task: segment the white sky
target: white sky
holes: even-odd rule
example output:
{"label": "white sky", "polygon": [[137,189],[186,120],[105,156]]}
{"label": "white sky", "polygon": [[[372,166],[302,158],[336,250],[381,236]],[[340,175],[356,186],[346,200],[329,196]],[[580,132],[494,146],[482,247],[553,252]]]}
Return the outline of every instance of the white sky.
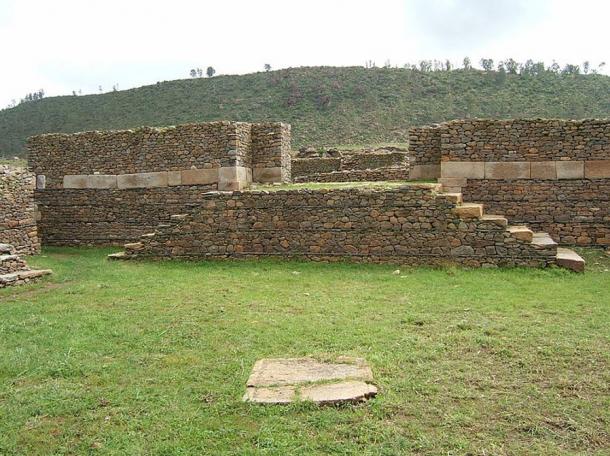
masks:
{"label": "white sky", "polygon": [[396,65],[427,59],[450,59],[458,65],[466,55],[476,64],[481,57],[544,60],[548,65],[554,59],[560,63],[607,62],[610,68],[610,0],[266,0],[0,0],[0,54],[3,68],[0,72],[0,108],[32,91],[44,88],[48,96],[67,94],[81,89],[83,93],[97,93],[100,84],[106,92],[116,83],[122,89],[173,79],[187,78],[190,68],[214,66],[218,75],[262,71],[264,63],[270,63],[274,69],[298,66],[334,65],[362,65],[371,58],[380,66],[387,60]]}

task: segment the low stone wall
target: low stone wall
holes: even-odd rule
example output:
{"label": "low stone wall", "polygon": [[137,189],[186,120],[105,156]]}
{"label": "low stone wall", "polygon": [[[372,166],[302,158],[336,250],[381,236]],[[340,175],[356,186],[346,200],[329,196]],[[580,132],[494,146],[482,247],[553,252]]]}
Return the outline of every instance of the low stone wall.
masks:
{"label": "low stone wall", "polygon": [[160,227],[153,235],[143,237],[140,242],[126,246],[126,257],[185,258],[301,257],[324,261],[348,260],[352,261],[409,264],[438,264],[457,263],[472,266],[516,265],[541,266],[554,262],[556,247],[537,247],[507,230],[505,218],[464,217],[458,212],[459,199],[452,195],[438,193],[440,186],[435,184],[414,184],[386,190],[347,189],[339,190],[302,190],[267,192],[235,192],[231,194],[212,192],[204,196],[202,208],[189,214],[174,216],[168,224]]}
{"label": "low stone wall", "polygon": [[131,189],[83,189],[37,190],[36,194],[41,216],[38,224],[42,242],[46,245],[67,246],[90,245],[120,245],[137,239],[143,234],[153,232],[160,223],[168,223],[172,214],[191,212],[202,205],[205,192],[215,189],[212,185],[205,186],[199,185],[161,188]]}
{"label": "low stone wall", "polygon": [[34,194],[35,180],[34,175],[22,168],[15,168],[0,164],[0,244],[13,244],[18,254],[38,254],[40,250],[40,241],[38,237],[36,222],[36,207],[34,201]]}
{"label": "low stone wall", "polygon": [[331,182],[364,181],[405,180],[409,179],[409,159],[407,151],[397,150],[389,150],[378,149],[374,150],[342,151],[333,150],[337,157],[318,157],[298,158],[292,159],[292,178],[294,182]]}

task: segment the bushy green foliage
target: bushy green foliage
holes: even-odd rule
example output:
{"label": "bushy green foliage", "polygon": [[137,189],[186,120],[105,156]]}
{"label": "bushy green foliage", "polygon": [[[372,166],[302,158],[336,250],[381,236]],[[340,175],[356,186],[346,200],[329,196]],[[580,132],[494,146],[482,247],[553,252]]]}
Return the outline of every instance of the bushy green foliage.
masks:
{"label": "bushy green foliage", "polygon": [[293,146],[406,141],[409,126],[425,124],[466,117],[510,118],[515,117],[550,117],[565,118],[606,117],[610,115],[610,77],[597,74],[558,74],[551,72],[533,75],[468,69],[423,72],[411,69],[347,67],[305,67],[276,71],[262,72],[239,76],[220,76],[170,81],[128,90],[95,95],[51,97],[0,111],[0,156],[11,156],[23,153],[24,139],[31,135],[47,132],[71,132],[96,129],[119,129],[147,125],[156,126],[215,120],[284,121],[293,124]]}

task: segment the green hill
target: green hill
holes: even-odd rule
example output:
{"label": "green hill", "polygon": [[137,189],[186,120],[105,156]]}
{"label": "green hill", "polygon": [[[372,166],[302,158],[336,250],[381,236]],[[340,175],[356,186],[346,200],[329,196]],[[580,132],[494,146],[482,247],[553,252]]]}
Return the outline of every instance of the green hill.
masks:
{"label": "green hill", "polygon": [[464,70],[425,72],[407,69],[347,67],[307,67],[261,73],[170,81],[128,90],[96,95],[54,97],[21,104],[14,108],[0,111],[0,156],[23,155],[24,139],[31,135],[46,132],[70,132],[97,129],[117,129],[148,125],[156,126],[223,119],[249,121],[280,120],[293,124],[293,146],[355,144],[406,141],[408,127],[464,117],[550,117],[565,118],[610,117],[610,77],[601,75],[558,75],[550,72],[535,76],[488,73],[476,70]]}

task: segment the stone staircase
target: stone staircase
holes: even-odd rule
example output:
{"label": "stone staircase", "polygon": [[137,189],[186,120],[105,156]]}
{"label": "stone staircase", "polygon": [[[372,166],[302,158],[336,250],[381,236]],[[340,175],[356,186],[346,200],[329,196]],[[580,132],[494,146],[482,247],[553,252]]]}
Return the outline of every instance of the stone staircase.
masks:
{"label": "stone staircase", "polygon": [[[455,245],[447,259],[465,258],[465,260],[459,262],[468,266],[479,267],[493,266],[475,258],[489,256],[502,259],[496,264],[510,266],[519,266],[542,267],[554,264],[578,272],[584,272],[585,261],[577,254],[571,250],[562,248],[546,233],[541,232],[535,233],[525,225],[509,225],[507,218],[500,215],[485,214],[483,204],[465,203],[461,193],[444,192],[439,188],[438,197],[449,202],[456,220],[451,221],[455,225],[460,224],[475,225],[477,230],[488,233],[488,239],[495,239],[495,245],[482,246],[475,241],[469,244]],[[129,259],[148,256],[150,245],[161,245],[172,230],[182,223],[189,223],[193,214],[177,214],[158,226],[156,232],[142,235],[139,241],[125,244],[124,251],[110,255],[109,259]],[[475,259],[471,262],[467,259],[470,255]]]}
{"label": "stone staircase", "polygon": [[16,250],[11,244],[0,244],[0,288],[27,283],[38,278],[52,273],[52,270],[34,270],[30,269],[25,261],[16,254]]}
{"label": "stone staircase", "polygon": [[[552,252],[554,258],[552,262],[558,266],[566,268],[576,272],[584,272],[585,266],[585,260],[572,250],[566,248],[558,247],[558,244],[552,239],[548,233],[542,232],[534,232],[524,225],[509,225],[507,220],[504,216],[498,215],[485,214],[483,204],[463,202],[462,194],[455,192],[446,192],[457,204],[455,211],[460,217],[465,219],[474,218],[481,220],[492,222],[505,227],[510,236],[518,240],[529,243],[535,250]],[[443,187],[447,190],[451,190],[451,188]]]}

